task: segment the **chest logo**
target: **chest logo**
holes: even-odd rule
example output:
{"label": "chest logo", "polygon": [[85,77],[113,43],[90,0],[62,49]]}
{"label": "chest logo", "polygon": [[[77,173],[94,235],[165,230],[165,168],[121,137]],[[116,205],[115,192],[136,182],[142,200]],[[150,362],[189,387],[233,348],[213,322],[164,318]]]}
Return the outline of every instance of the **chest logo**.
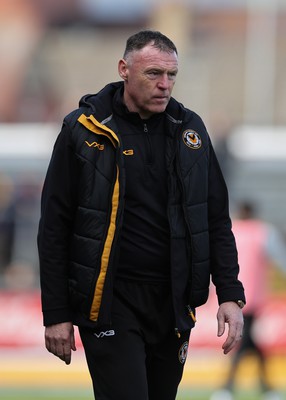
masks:
{"label": "chest logo", "polygon": [[123,153],[125,156],[133,156],[134,154],[134,150],[132,149],[127,149],[129,150],[124,150]]}
{"label": "chest logo", "polygon": [[95,141],[91,143],[87,141],[84,142],[88,145],[86,146],[96,148],[99,150],[102,151],[104,150],[104,145],[102,144],[100,144],[96,142]]}
{"label": "chest logo", "polygon": [[185,145],[192,149],[198,149],[201,147],[202,143],[202,141],[199,134],[193,130],[185,130],[182,135],[183,141]]}

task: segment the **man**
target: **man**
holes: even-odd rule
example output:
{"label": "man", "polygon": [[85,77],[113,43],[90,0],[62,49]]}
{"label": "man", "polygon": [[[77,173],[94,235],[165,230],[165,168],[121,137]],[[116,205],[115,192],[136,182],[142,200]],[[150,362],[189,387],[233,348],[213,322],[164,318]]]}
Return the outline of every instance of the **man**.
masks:
{"label": "man", "polygon": [[182,375],[188,347],[189,334],[195,323],[195,309],[207,301],[210,273],[216,286],[219,304],[218,316],[218,336],[223,335],[227,322],[228,334],[223,346],[224,353],[228,353],[241,338],[243,322],[241,307],[245,301],[243,288],[237,277],[238,271],[237,254],[229,217],[227,189],[206,130],[200,118],[175,100],[171,95],[178,71],[177,49],[170,39],[159,32],[146,30],[128,38],[123,58],[119,61],[118,70],[123,82],[109,84],[97,94],[82,97],[79,108],[66,117],[55,146],[43,189],[41,218],[38,237],[46,348],[68,364],[71,360],[71,350],[75,350],[73,324],[78,325],[93,383],[95,398],[105,400],[174,400]]}

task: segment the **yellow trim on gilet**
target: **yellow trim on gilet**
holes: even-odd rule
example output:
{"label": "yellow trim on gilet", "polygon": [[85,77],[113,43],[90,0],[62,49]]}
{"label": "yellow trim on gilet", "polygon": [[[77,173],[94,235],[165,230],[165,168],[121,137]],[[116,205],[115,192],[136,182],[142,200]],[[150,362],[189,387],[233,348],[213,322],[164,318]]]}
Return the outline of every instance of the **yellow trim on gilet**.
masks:
{"label": "yellow trim on gilet", "polygon": [[98,121],[91,115],[88,117],[83,114],[78,118],[79,122],[86,127],[86,128],[94,133],[101,135],[107,136],[115,147],[116,147],[116,142],[119,143],[119,140],[117,136],[111,129],[104,125],[103,125]]}
{"label": "yellow trim on gilet", "polygon": [[[116,180],[114,186],[112,198],[112,207],[109,226],[105,243],[101,258],[101,262],[100,271],[95,288],[93,300],[90,312],[90,320],[97,321],[101,304],[104,285],[111,251],[112,243],[114,238],[116,227],[116,216],[118,208],[119,198],[119,170],[117,166]],[[116,142],[119,143],[119,140],[116,134],[110,129],[96,120],[92,115],[87,118],[83,113],[77,120],[89,130],[97,134],[107,136],[116,148]]]}
{"label": "yellow trim on gilet", "polygon": [[114,238],[116,227],[116,216],[118,207],[119,197],[119,179],[118,181],[119,173],[118,166],[117,169],[116,180],[114,188],[112,199],[112,208],[109,227],[101,259],[101,264],[100,273],[96,285],[90,314],[90,318],[93,322],[97,320],[101,303],[104,284],[111,250],[112,244]]}

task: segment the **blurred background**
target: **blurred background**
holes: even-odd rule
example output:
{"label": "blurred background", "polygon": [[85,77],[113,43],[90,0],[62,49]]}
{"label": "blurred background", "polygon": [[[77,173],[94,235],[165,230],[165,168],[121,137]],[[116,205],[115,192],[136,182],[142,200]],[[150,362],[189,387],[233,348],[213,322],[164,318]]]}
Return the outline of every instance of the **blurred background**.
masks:
{"label": "blurred background", "polygon": [[[254,327],[255,334],[268,360],[267,371],[269,382],[285,399],[286,353],[286,261],[284,257],[286,238],[286,79],[286,0],[9,0],[0,0],[0,268],[0,396],[4,399],[19,398],[19,393],[27,393],[28,399],[61,398],[91,398],[90,383],[80,344],[73,364],[69,369],[44,351],[43,344],[43,332],[40,305],[36,237],[39,218],[41,188],[55,139],[60,130],[63,117],[78,106],[79,97],[87,93],[95,93],[110,81],[118,81],[117,62],[122,56],[127,37],[143,27],[160,30],[176,43],[179,54],[179,73],[173,94],[182,104],[200,114],[206,124],[215,148],[229,188],[231,214],[235,217],[239,203],[246,200],[255,204],[258,217],[275,228],[280,247],[280,257],[269,259],[266,277],[268,287],[267,300]],[[179,400],[190,398],[204,399],[223,384],[232,358],[220,355],[221,340],[216,338],[216,300],[212,294],[209,303],[200,309]],[[257,387],[257,363],[251,356],[247,356],[239,369],[236,398],[256,399],[259,394]],[[81,397],[73,397],[78,389]],[[73,391],[67,393],[67,386]]]}

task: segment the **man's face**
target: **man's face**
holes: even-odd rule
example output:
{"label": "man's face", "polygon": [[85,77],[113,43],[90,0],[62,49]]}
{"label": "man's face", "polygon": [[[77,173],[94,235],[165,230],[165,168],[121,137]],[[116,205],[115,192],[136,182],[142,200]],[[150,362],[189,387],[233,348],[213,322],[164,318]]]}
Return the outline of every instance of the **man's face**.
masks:
{"label": "man's face", "polygon": [[130,112],[138,112],[142,119],[146,119],[154,114],[164,112],[165,109],[170,99],[178,70],[178,61],[176,52],[169,53],[161,51],[150,45],[148,45],[139,51],[135,51],[128,55],[127,60],[121,59],[118,66],[119,74],[124,80],[125,84],[124,89],[124,100],[127,107]]}

